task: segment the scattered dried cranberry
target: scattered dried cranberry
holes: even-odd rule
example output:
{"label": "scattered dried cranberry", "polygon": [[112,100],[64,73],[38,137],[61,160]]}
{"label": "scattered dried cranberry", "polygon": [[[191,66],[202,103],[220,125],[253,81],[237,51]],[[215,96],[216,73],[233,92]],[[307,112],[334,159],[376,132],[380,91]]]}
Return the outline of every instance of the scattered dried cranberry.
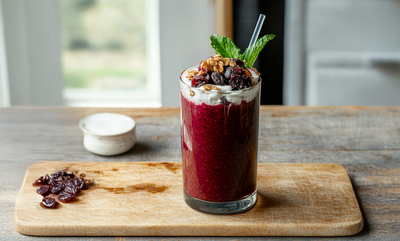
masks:
{"label": "scattered dried cranberry", "polygon": [[76,177],[74,176],[76,175],[72,172],[65,172],[65,175],[63,176],[68,176],[72,178]]}
{"label": "scattered dried cranberry", "polygon": [[50,197],[44,197],[41,202],[40,204],[42,207],[49,208],[54,208],[56,207],[58,203],[54,198]]}
{"label": "scattered dried cranberry", "polygon": [[75,195],[69,193],[64,191],[63,191],[59,193],[58,200],[61,202],[65,203],[70,201],[75,198]]}
{"label": "scattered dried cranberry", "polygon": [[85,181],[81,178],[77,178],[79,179],[75,179],[74,182],[75,188],[79,190],[83,189],[85,185]]}
{"label": "scattered dried cranberry", "polygon": [[[32,185],[41,187],[36,192],[44,197],[40,205],[44,207],[51,208],[55,207],[57,202],[54,198],[50,197],[45,197],[46,196],[52,193],[54,194],[58,194],[58,200],[65,203],[75,198],[79,191],[87,186],[87,181],[89,181],[82,178],[86,176],[83,172],[78,178],[73,172],[59,171],[61,172],[55,172],[50,175],[46,174],[45,177],[41,176]],[[208,75],[208,79],[211,77]],[[203,77],[207,78],[207,76]]]}
{"label": "scattered dried cranberry", "polygon": [[50,179],[50,182],[49,180],[48,184],[50,187],[51,190],[52,188],[52,187],[58,183],[55,179]]}
{"label": "scattered dried cranberry", "polygon": [[50,195],[50,186],[48,185],[42,185],[36,192],[41,195],[44,196],[48,195],[49,193]]}
{"label": "scattered dried cranberry", "polygon": [[38,186],[43,185],[45,184],[44,179],[44,177],[42,176],[38,178],[33,184],[34,186]]}
{"label": "scattered dried cranberry", "polygon": [[75,185],[73,181],[72,180],[68,180],[68,181],[64,183],[66,187],[76,188],[75,187]]}
{"label": "scattered dried cranberry", "polygon": [[51,193],[57,194],[62,191],[64,190],[65,186],[63,183],[56,183],[51,189]]}
{"label": "scattered dried cranberry", "polygon": [[49,184],[49,183],[51,179],[51,177],[47,174],[46,173],[44,180],[45,183],[48,184]]}
{"label": "scattered dried cranberry", "polygon": [[64,176],[60,174],[62,173],[61,172],[58,172],[51,174],[51,176],[52,179],[57,179],[61,176]]}
{"label": "scattered dried cranberry", "polygon": [[77,194],[79,190],[78,190],[74,187],[66,186],[63,191],[64,192],[69,193],[75,196],[76,194],[77,196]]}

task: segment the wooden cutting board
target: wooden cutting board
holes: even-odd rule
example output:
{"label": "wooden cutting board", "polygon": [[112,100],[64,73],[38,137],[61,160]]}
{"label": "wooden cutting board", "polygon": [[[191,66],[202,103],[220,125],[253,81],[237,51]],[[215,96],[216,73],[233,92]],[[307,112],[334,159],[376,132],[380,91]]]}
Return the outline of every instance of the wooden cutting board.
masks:
{"label": "wooden cutting board", "polygon": [[[181,163],[136,163],[122,162],[118,163],[76,162],[41,162],[33,165],[28,169],[15,205],[15,227],[21,234],[51,236],[344,236],[356,234],[363,228],[363,219],[349,178],[343,166],[335,164],[258,164],[258,201],[251,210],[241,214],[220,216],[201,213],[188,207],[183,200],[182,173]],[[88,190],[84,190],[72,203],[63,203],[56,209],[45,209],[40,206],[41,196],[36,193],[36,188],[31,184],[40,176],[61,170],[66,170],[86,174],[94,179],[95,184]]]}

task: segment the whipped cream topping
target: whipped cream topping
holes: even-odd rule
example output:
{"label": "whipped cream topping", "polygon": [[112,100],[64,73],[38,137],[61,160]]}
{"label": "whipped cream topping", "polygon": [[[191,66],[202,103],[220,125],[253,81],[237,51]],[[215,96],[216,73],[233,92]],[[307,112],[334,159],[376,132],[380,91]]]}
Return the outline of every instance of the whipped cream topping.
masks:
{"label": "whipped cream topping", "polygon": [[[232,87],[230,85],[226,85],[222,86],[218,85],[208,84],[211,88],[214,86],[220,88],[220,90],[205,90],[204,86],[198,87],[191,87],[191,81],[186,76],[190,70],[199,68],[197,66],[193,66],[184,71],[181,75],[181,81],[180,86],[182,95],[188,100],[198,104],[204,103],[210,105],[217,105],[221,104],[221,98],[225,97],[226,100],[236,105],[240,105],[243,100],[247,102],[251,101],[256,97],[259,92],[260,86],[260,76],[255,73],[252,69],[248,69],[252,75],[253,86],[240,90],[232,90]],[[191,90],[193,92],[191,95]]]}

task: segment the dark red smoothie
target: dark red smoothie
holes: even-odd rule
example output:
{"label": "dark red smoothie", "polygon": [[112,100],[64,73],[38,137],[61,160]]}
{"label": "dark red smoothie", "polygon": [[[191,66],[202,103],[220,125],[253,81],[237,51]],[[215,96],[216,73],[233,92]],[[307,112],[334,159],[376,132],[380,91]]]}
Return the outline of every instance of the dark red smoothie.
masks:
{"label": "dark red smoothie", "polygon": [[190,195],[198,199],[215,202],[228,202],[243,199],[254,193],[256,189],[257,167],[258,129],[259,121],[259,94],[252,100],[248,102],[244,101],[237,105],[229,103],[215,105],[201,104],[197,104],[187,99],[181,93],[181,102],[182,124],[181,122],[184,190]]}

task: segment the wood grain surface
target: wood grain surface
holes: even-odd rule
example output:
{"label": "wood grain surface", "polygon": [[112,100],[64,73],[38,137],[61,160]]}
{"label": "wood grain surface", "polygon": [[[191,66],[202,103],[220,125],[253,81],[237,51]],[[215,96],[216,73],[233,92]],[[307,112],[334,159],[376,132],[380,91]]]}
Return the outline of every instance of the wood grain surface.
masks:
{"label": "wood grain surface", "polygon": [[[106,162],[39,162],[29,168],[16,202],[15,227],[19,232],[29,235],[52,236],[218,236],[343,236],[357,234],[363,228],[363,219],[348,176],[343,166],[334,164],[260,164],[258,170],[258,201],[250,211],[235,215],[211,215],[195,211],[186,205],[183,198],[182,175],[182,166],[180,162],[169,163],[149,162],[134,163],[120,162],[116,163]],[[37,178],[61,170],[66,170],[86,174],[87,178],[94,178],[94,184],[87,190],[83,190],[75,200],[69,203],[60,203],[56,209],[47,209],[40,206],[41,196],[36,193],[36,188],[32,184]]]}
{"label": "wood grain surface", "polygon": [[[158,240],[178,240],[174,238],[150,237],[137,238],[133,237],[56,237],[35,237],[22,235],[14,229],[13,223],[15,204],[27,168],[36,162],[45,161],[80,162],[181,162],[179,116],[179,108],[130,109],[98,108],[39,107],[0,108],[0,206],[2,210],[0,217],[0,240]],[[367,240],[386,241],[399,240],[400,232],[400,107],[300,107],[262,106],[260,114],[259,163],[336,163],[344,166],[349,175],[364,218],[364,229],[354,236],[333,238],[291,237],[269,237],[268,240]],[[109,112],[125,114],[134,118],[137,123],[137,144],[127,153],[113,157],[103,157],[87,152],[82,145],[83,136],[77,122],[84,116],[101,112]],[[180,237],[179,240],[265,240],[265,237],[225,237],[188,238]]]}

